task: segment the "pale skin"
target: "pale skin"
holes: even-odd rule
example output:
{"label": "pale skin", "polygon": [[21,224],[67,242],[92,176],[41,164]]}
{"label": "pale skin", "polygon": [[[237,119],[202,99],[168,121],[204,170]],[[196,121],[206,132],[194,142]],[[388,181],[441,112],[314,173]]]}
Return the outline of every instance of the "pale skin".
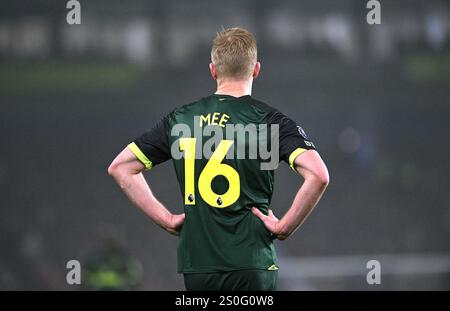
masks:
{"label": "pale skin", "polygon": [[[251,210],[253,214],[261,220],[269,231],[280,240],[284,240],[293,234],[301,225],[319,201],[329,182],[329,177],[327,169],[319,154],[314,150],[308,150],[299,155],[294,161],[296,171],[304,178],[304,182],[299,189],[290,208],[282,218],[278,219],[270,209],[267,216],[254,206]],[[155,223],[173,235],[179,235],[186,214],[173,214],[160,202],[154,196],[142,173],[145,167],[127,146],[113,161],[108,168],[108,172],[115,180],[129,199]],[[217,83],[217,89],[216,94],[229,95],[236,97],[251,95],[253,81],[259,74],[262,65],[256,61],[252,76],[242,79],[233,79],[219,78],[214,63],[209,64],[211,75]]]}

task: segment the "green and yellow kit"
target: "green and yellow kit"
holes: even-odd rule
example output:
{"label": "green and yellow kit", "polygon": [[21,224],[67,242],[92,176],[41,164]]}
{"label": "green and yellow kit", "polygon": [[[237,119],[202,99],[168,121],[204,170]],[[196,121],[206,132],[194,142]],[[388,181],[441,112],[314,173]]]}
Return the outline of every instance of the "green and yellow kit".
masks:
{"label": "green and yellow kit", "polygon": [[[186,218],[181,230],[178,242],[178,272],[186,274],[227,272],[239,270],[278,270],[278,265],[271,234],[259,219],[252,214],[250,208],[255,206],[267,215],[270,206],[274,182],[274,169],[262,170],[261,163],[268,161],[260,156],[240,158],[236,155],[238,147],[249,148],[251,144],[260,144],[254,139],[249,139],[239,146],[235,136],[226,135],[226,125],[278,125],[277,165],[282,159],[292,166],[296,157],[307,150],[316,148],[300,126],[279,111],[247,95],[240,97],[214,94],[174,110],[148,131],[130,143],[129,147],[140,161],[149,169],[172,158],[182,195]],[[208,141],[214,131],[222,132],[223,139],[212,143]],[[205,148],[211,150],[211,155],[207,157],[202,154],[206,144],[211,144]],[[174,151],[178,152],[181,156],[174,157]],[[203,131],[210,126],[210,132]],[[261,127],[252,127],[258,131]],[[192,134],[201,132],[200,136]],[[200,150],[200,156],[196,156]]]}

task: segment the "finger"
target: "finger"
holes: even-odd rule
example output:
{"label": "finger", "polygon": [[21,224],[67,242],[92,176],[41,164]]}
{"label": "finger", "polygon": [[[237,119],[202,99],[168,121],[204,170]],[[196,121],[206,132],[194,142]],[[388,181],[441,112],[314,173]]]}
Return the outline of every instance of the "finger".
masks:
{"label": "finger", "polygon": [[266,216],[259,211],[260,210],[254,207],[252,207],[252,213],[262,220],[264,220]]}
{"label": "finger", "polygon": [[179,214],[173,215],[173,220],[175,224],[179,224],[184,222],[185,218],[185,214],[183,213],[184,214]]}
{"label": "finger", "polygon": [[278,221],[279,219],[273,214],[272,210],[269,210],[268,216],[273,219]]}
{"label": "finger", "polygon": [[166,230],[172,235],[179,236],[180,233],[179,230]]}
{"label": "finger", "polygon": [[181,218],[181,217],[177,220],[176,225],[176,227],[178,230],[183,226],[184,222],[184,218]]}

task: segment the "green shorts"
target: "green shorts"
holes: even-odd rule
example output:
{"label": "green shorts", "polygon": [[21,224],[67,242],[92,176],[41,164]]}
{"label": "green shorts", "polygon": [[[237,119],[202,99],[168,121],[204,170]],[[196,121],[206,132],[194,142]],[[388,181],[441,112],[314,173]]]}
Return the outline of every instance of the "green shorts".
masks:
{"label": "green shorts", "polygon": [[209,273],[200,273],[184,274],[184,281],[186,290],[191,291],[270,291],[277,291],[278,271],[258,270],[236,270],[236,271]]}

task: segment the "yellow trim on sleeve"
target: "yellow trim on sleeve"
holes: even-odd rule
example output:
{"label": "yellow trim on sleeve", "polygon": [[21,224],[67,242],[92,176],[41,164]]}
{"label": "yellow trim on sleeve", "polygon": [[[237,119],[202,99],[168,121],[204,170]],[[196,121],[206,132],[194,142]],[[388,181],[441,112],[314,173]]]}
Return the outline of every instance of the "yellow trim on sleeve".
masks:
{"label": "yellow trim on sleeve", "polygon": [[133,153],[144,165],[147,170],[151,169],[153,166],[153,164],[147,157],[139,148],[134,142],[133,142],[129,144],[128,147]]}
{"label": "yellow trim on sleeve", "polygon": [[290,154],[289,159],[289,164],[294,171],[295,171],[294,162],[297,157],[304,152],[308,150],[301,148],[297,148]]}

